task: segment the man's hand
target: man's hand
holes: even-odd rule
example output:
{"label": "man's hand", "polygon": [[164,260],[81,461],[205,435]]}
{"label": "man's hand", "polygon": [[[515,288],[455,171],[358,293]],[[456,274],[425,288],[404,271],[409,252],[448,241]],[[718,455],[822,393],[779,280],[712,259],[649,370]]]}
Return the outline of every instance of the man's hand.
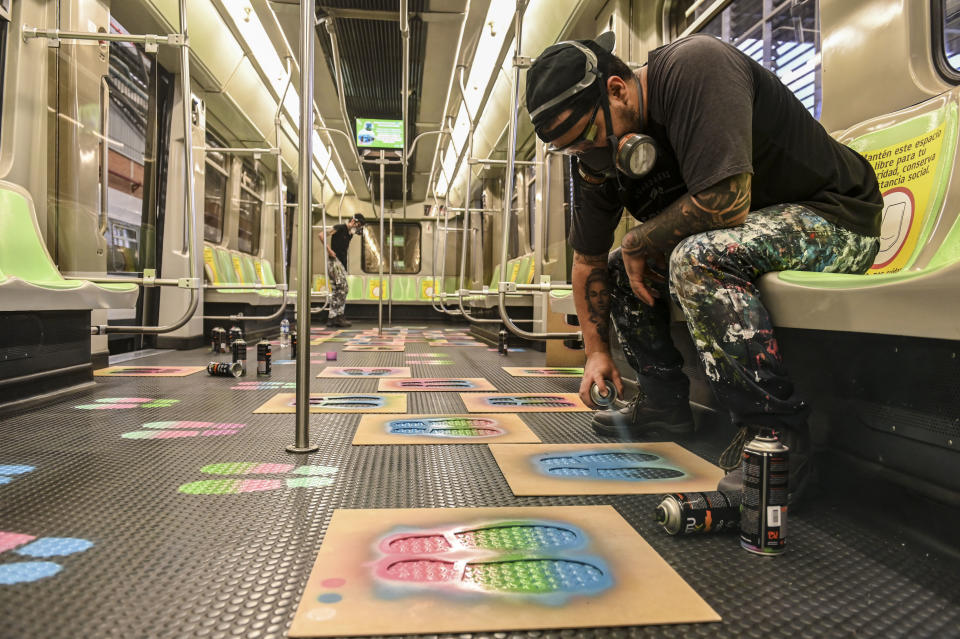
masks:
{"label": "man's hand", "polygon": [[590,397],[590,389],[593,384],[597,384],[601,391],[601,395],[606,395],[606,387],[603,380],[610,380],[617,389],[620,397],[624,396],[623,384],[619,373],[609,353],[603,352],[595,352],[588,356],[584,369],[584,373],[579,390],[579,395],[582,401],[589,406],[597,408]]}
{"label": "man's hand", "polygon": [[630,282],[631,288],[636,296],[640,298],[645,304],[652,307],[655,302],[655,298],[660,295],[656,290],[648,287],[644,281],[650,272],[647,268],[647,256],[642,253],[631,255],[624,251],[622,255],[625,268],[627,274]]}
{"label": "man's hand", "polygon": [[327,249],[328,257],[331,259],[336,258],[336,254],[330,249],[329,248]]}

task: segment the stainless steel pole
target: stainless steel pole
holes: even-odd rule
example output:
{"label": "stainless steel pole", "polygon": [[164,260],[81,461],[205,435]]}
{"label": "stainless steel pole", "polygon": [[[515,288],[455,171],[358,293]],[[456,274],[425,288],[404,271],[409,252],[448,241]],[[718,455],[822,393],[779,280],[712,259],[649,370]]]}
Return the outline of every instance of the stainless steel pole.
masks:
{"label": "stainless steel pole", "polygon": [[[517,123],[519,112],[519,84],[521,67],[517,60],[521,55],[523,15],[529,0],[517,0],[515,16],[515,34],[516,38],[513,85],[511,93],[511,116],[508,124],[509,128],[506,168],[505,185],[503,196],[503,229],[501,247],[501,278],[505,277],[507,266],[507,255],[509,247],[510,226],[512,215],[512,197],[515,186],[516,171]],[[498,288],[498,306],[501,319],[508,330],[518,336],[532,340],[580,338],[580,332],[564,333],[545,332],[541,333],[529,332],[518,327],[510,317],[506,307],[506,282],[501,282]]]}
{"label": "stainless steel pole", "polygon": [[382,149],[379,154],[380,168],[380,220],[379,229],[380,233],[379,237],[380,253],[379,257],[378,318],[378,335],[382,336],[382,314],[384,282],[383,277],[384,273],[383,268],[383,258],[385,250],[384,243],[384,224],[385,196],[384,190],[385,178],[385,166],[386,164],[385,153]]}
{"label": "stainless steel pole", "polygon": [[[409,96],[409,83],[410,49],[408,0],[400,0],[400,29],[403,42],[403,60],[401,97],[403,130],[402,145],[402,216],[406,219],[408,161],[407,156],[407,131]],[[393,272],[393,240],[394,236],[393,217],[391,213],[390,226],[390,236],[391,240],[390,255],[390,302],[388,314],[388,321],[392,328]]]}
{"label": "stainless steel pole", "polygon": [[313,132],[314,48],[315,0],[301,0],[300,5],[300,116],[298,172],[299,176],[298,208],[299,228],[299,271],[296,322],[298,332],[296,374],[296,421],[295,444],[286,447],[287,451],[293,453],[308,453],[318,450],[318,446],[309,444],[310,350],[310,288],[312,223],[311,225],[312,199]]}

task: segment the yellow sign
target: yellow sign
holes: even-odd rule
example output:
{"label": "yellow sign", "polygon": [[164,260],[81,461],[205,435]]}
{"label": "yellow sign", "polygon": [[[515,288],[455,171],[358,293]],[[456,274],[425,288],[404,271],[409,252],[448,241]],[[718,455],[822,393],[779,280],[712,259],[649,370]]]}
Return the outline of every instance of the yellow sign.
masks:
{"label": "yellow sign", "polygon": [[420,299],[432,299],[434,292],[434,281],[430,279],[420,281]]}
{"label": "yellow sign", "polygon": [[[368,283],[368,299],[379,299],[380,295],[379,291],[380,287],[380,280],[378,279],[371,278]],[[383,294],[386,298],[388,295],[388,289],[389,288],[385,287]]]}
{"label": "yellow sign", "polygon": [[946,128],[945,122],[935,129],[908,140],[862,154],[872,164],[876,172],[884,202],[884,206],[880,239],[880,250],[868,274],[895,272],[905,268],[916,248],[918,239],[931,206],[935,176]]}

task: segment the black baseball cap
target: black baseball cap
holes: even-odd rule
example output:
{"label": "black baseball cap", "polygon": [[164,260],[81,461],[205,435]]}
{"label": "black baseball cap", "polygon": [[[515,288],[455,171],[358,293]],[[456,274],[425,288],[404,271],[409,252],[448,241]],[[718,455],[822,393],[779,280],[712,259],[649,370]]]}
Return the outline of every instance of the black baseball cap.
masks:
{"label": "black baseball cap", "polygon": [[[526,84],[526,106],[538,137],[543,141],[548,142],[562,135],[590,109],[595,106],[602,94],[601,74],[598,64],[598,56],[611,53],[615,43],[615,33],[609,30],[592,40],[563,41],[546,48],[528,70]],[[568,108],[575,108],[570,116],[553,128],[547,129],[558,115]]]}
{"label": "black baseball cap", "polygon": [[361,214],[359,213],[355,213],[357,214],[354,214],[352,219],[362,228],[365,224],[365,217]]}

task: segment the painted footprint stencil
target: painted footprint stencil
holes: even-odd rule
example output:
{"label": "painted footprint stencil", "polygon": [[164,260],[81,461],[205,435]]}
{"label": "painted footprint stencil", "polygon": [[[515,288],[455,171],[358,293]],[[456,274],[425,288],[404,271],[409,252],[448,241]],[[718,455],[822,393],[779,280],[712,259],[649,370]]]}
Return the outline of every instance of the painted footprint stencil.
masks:
{"label": "painted footprint stencil", "polygon": [[579,453],[536,455],[530,459],[540,473],[553,477],[587,479],[638,481],[682,478],[686,475],[684,471],[670,464],[656,454],[636,451],[588,451]]}
{"label": "painted footprint stencil", "polygon": [[209,495],[232,494],[267,491],[285,488],[313,488],[331,486],[334,482],[333,476],[339,471],[337,467],[313,465],[296,466],[292,464],[285,464],[250,462],[230,462],[207,465],[201,468],[200,472],[213,475],[293,475],[281,478],[266,478],[246,479],[230,478],[196,481],[181,485],[178,489],[180,493]]}
{"label": "painted footprint stencil", "polygon": [[568,524],[536,520],[520,520],[488,523],[474,527],[391,534],[382,540],[377,548],[384,556],[375,564],[374,572],[383,584],[441,591],[445,593],[532,597],[546,604],[561,605],[572,596],[596,594],[612,586],[611,574],[604,561],[597,557],[582,555],[578,552],[588,545],[589,540],[582,531]]}
{"label": "painted footprint stencil", "polygon": [[[95,544],[85,539],[59,537],[48,537],[38,538],[34,536],[20,533],[0,531],[0,553],[11,551],[18,556],[36,559],[45,559],[68,556],[85,551]],[[0,564],[0,585],[11,585],[36,581],[57,574],[63,567],[53,561],[20,561],[20,562]]]}
{"label": "painted footprint stencil", "polygon": [[6,484],[12,482],[17,477],[35,470],[35,466],[25,465],[0,465],[0,485]]}

